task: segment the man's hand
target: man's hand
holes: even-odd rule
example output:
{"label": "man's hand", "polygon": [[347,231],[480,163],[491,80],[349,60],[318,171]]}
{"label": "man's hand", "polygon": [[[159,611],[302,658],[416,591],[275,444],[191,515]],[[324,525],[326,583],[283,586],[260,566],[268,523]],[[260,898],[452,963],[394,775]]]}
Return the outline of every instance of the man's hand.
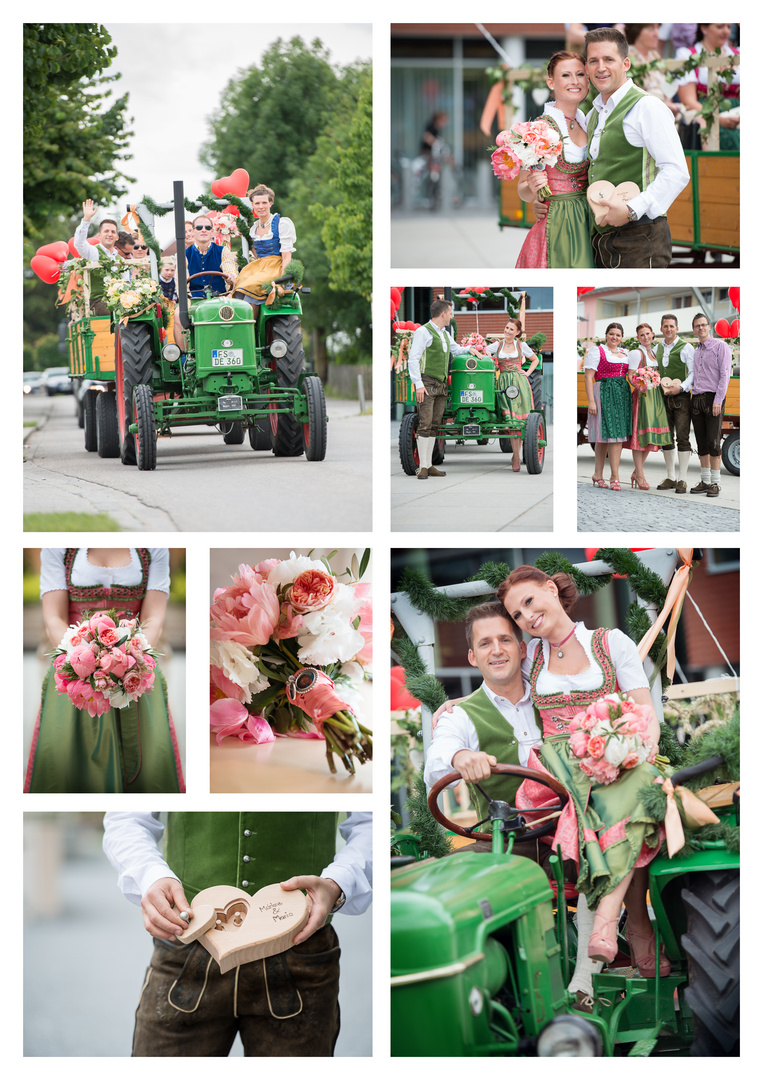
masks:
{"label": "man's hand", "polygon": [[549,203],[539,199],[537,199],[532,202],[532,209],[535,216],[538,221],[542,221],[547,216],[549,209]]}
{"label": "man's hand", "polygon": [[301,943],[308,939],[325,924],[327,918],[340,895],[341,889],[333,879],[310,875],[293,877],[280,883],[282,888],[288,891],[304,888],[310,901],[310,915],[307,923],[295,937],[293,942],[294,946]]}
{"label": "man's hand", "polygon": [[422,403],[425,397],[425,396],[429,396],[425,386],[416,388],[415,394],[417,403]]}
{"label": "man's hand", "polygon": [[722,410],[722,405],[718,403],[713,403],[712,410],[714,416],[720,415]]}
{"label": "man's hand", "polygon": [[677,387],[671,384],[671,385],[666,387],[662,387],[664,396],[672,396],[676,395],[682,391],[682,387]]}
{"label": "man's hand", "polygon": [[82,203],[83,215],[83,219],[88,222],[90,222],[95,214],[97,208],[92,199],[89,199]]}
{"label": "man's hand", "polygon": [[154,882],[142,897],[141,904],[145,928],[154,937],[172,941],[189,927],[190,923],[180,919],[180,912],[190,912],[191,908],[185,896],[180,881],[173,877],[163,877]]}
{"label": "man's hand", "polygon": [[454,769],[461,773],[462,778],[468,782],[478,782],[489,778],[491,774],[491,766],[497,765],[497,759],[493,756],[481,751],[473,751],[466,749],[457,752],[453,757],[451,763]]}
{"label": "man's hand", "polygon": [[613,201],[607,200],[601,200],[601,205],[605,205],[609,208],[605,217],[599,223],[613,227],[620,227],[628,223],[629,219],[628,214],[628,205],[619,198]]}

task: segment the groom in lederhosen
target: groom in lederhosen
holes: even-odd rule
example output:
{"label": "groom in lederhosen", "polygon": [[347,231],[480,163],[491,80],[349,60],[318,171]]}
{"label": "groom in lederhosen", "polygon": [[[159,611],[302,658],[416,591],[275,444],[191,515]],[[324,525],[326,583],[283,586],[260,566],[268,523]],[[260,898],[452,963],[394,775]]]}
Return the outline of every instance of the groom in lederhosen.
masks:
{"label": "groom in lederhosen", "polygon": [[[662,387],[672,441],[670,445],[662,448],[667,472],[666,478],[657,486],[658,490],[674,489],[677,494],[685,494],[687,490],[686,480],[691,453],[690,433],[691,423],[691,392],[694,374],[694,348],[678,335],[678,320],[675,314],[664,314],[661,321],[662,342],[657,345],[655,351],[660,377],[681,381],[681,387]],[[676,443],[677,445],[678,467],[676,474]]]}

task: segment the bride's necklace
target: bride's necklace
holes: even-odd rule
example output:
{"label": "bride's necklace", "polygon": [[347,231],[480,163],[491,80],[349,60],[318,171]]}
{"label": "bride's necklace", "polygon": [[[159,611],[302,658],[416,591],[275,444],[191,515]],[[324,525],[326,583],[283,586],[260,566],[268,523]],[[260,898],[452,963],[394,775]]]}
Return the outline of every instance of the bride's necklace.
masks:
{"label": "bride's necklace", "polygon": [[575,120],[574,116],[572,117],[568,117],[563,113],[564,117],[568,124],[570,131],[574,130],[575,124]]}
{"label": "bride's necklace", "polygon": [[549,643],[553,648],[558,650],[556,655],[560,658],[563,658],[564,653],[561,647],[574,635],[576,627],[574,625],[573,628],[570,632],[562,641],[558,643],[552,643],[549,638]]}

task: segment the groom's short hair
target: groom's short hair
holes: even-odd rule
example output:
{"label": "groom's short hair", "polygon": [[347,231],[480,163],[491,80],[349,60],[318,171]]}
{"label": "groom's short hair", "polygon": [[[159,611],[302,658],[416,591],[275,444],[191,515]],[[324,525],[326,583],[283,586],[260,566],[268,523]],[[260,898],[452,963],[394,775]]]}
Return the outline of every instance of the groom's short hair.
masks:
{"label": "groom's short hair", "polygon": [[601,42],[610,42],[615,43],[621,59],[626,59],[629,54],[628,42],[624,34],[613,27],[601,27],[586,33],[585,39],[583,59],[587,61],[587,51],[590,44]]}
{"label": "groom's short hair", "polygon": [[433,301],[430,307],[430,317],[435,318],[443,314],[446,309],[452,308],[452,302],[439,297]]}
{"label": "groom's short hair", "polygon": [[466,616],[464,626],[468,648],[473,651],[474,629],[474,623],[480,620],[494,618],[503,618],[509,625],[517,641],[521,643],[522,635],[518,627],[506,610],[503,604],[498,601],[492,601],[471,607]]}

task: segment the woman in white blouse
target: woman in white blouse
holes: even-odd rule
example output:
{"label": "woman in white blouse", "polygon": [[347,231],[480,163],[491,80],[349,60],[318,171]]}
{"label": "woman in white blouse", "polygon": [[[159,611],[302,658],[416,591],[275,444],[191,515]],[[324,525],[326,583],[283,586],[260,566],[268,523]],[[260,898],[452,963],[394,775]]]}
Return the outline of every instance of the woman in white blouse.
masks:
{"label": "woman in white blouse", "polygon": [[[592,479],[595,486],[618,491],[622,489],[619,480],[619,464],[623,445],[630,439],[632,432],[632,410],[631,387],[626,376],[631,366],[638,366],[638,359],[629,359],[628,353],[620,347],[624,334],[622,324],[610,323],[606,330],[606,346],[591,346],[587,353],[584,367],[586,392],[588,400],[588,439],[595,449],[595,471]],[[611,475],[609,485],[603,478],[602,473],[607,456],[609,460]]]}
{"label": "woman in white blouse", "polygon": [[234,295],[248,299],[253,305],[261,305],[267,300],[268,292],[264,287],[285,274],[292,257],[296,242],[295,228],[291,220],[271,211],[275,196],[272,189],[264,185],[259,185],[249,192],[253,212],[257,219],[250,232],[253,250],[250,261],[240,273],[234,286]]}

